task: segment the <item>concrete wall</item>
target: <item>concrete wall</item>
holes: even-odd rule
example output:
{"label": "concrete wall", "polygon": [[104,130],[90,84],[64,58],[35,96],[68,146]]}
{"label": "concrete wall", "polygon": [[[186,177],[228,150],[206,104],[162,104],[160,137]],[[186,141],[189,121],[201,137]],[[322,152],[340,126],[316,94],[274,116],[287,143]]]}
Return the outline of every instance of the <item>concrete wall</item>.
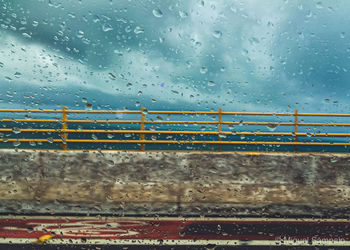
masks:
{"label": "concrete wall", "polygon": [[267,154],[234,154],[216,153],[210,154],[188,153],[97,152],[25,151],[2,150],[0,154],[0,212],[7,213],[91,213],[134,214],[215,215],[233,216],[237,215],[262,216],[305,216],[350,217],[350,156],[344,155]]}

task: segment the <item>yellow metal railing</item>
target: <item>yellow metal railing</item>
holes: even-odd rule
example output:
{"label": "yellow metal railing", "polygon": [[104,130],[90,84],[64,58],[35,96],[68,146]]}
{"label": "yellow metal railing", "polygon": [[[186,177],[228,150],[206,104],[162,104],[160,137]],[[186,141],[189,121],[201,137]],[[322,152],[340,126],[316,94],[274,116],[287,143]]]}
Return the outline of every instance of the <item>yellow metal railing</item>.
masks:
{"label": "yellow metal railing", "polygon": [[[140,151],[145,151],[147,144],[169,145],[174,144],[186,145],[190,144],[195,145],[216,145],[218,151],[222,151],[222,146],[227,145],[265,145],[294,146],[294,151],[298,153],[298,146],[350,146],[350,142],[341,142],[327,141],[311,142],[299,141],[304,137],[325,137],[329,138],[344,137],[342,138],[350,137],[350,133],[343,133],[316,132],[312,133],[304,132],[299,132],[299,128],[303,127],[332,127],[336,128],[345,127],[350,127],[350,123],[326,122],[305,122],[300,118],[305,117],[320,117],[337,118],[346,117],[350,118],[350,114],[331,114],[299,113],[296,109],[294,113],[240,112],[224,112],[221,108],[217,111],[149,111],[143,107],[139,110],[69,110],[66,106],[59,110],[45,110],[37,109],[33,110],[19,109],[0,109],[0,113],[23,113],[32,114],[36,113],[43,114],[61,114],[54,119],[32,119],[28,114],[25,119],[9,118],[0,119],[3,125],[10,122],[21,123],[36,123],[47,124],[56,123],[61,124],[59,129],[51,128],[15,128],[0,128],[1,133],[9,132],[24,133],[56,133],[62,137],[58,139],[34,138],[0,138],[0,142],[24,142],[43,143],[47,142],[60,144],[63,151],[69,149],[68,145],[74,143],[104,143],[127,144],[138,144]],[[226,125],[233,126],[237,125],[241,126],[245,125],[268,126],[275,129],[278,126],[288,126],[292,127],[291,131],[283,132],[263,132],[259,129],[255,131],[226,131],[222,127]],[[138,135],[140,139],[70,139],[70,134],[82,134],[80,133],[103,134],[125,134]],[[139,124],[139,129],[69,129],[69,124],[122,124],[135,125]],[[173,126],[168,130],[147,129],[147,125],[213,125],[217,126],[216,131],[180,130],[173,130],[178,127]],[[69,119],[70,114],[95,114],[102,115],[120,114],[137,116],[140,118],[135,120],[107,119]],[[201,140],[195,139],[191,140],[171,139],[164,140],[154,139],[147,139],[147,135],[212,135],[216,136],[217,140]],[[156,120],[146,118],[152,115],[178,115],[182,117],[208,115],[215,116],[216,121],[190,120],[178,120],[174,121],[158,119]],[[225,121],[224,116],[246,116],[269,117],[290,117],[291,121]],[[292,137],[293,141],[278,141],[266,140],[262,141],[236,140],[230,140],[229,136],[254,136],[277,137]]]}

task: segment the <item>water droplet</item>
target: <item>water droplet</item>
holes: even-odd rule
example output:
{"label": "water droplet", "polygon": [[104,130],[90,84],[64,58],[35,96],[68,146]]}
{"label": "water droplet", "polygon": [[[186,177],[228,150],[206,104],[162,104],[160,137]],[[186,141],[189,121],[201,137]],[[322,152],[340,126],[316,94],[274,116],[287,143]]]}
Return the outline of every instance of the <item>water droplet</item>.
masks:
{"label": "water droplet", "polygon": [[21,131],[20,128],[16,127],[15,126],[12,130],[12,131],[14,134],[18,134],[22,132]]}
{"label": "water droplet", "polygon": [[86,103],[85,106],[85,110],[92,110],[92,104],[88,103]]}
{"label": "water droplet", "polygon": [[126,133],[125,135],[124,133],[124,137],[129,138],[132,136],[130,133]]}
{"label": "water droplet", "polygon": [[208,84],[209,87],[213,87],[217,84],[213,81],[209,81]]}
{"label": "water droplet", "polygon": [[23,34],[22,32],[22,36],[26,38],[29,38],[30,40],[31,36],[32,35],[28,35],[30,34],[24,32]]}
{"label": "water droplet", "polygon": [[13,146],[17,147],[20,146],[21,142],[17,140],[13,142]]}
{"label": "water droplet", "polygon": [[322,9],[323,8],[322,3],[323,2],[317,2],[316,5],[317,10],[318,9]]}
{"label": "water droplet", "polygon": [[222,32],[218,30],[215,31],[211,34],[216,38],[218,39],[221,38],[222,34]]}
{"label": "water droplet", "polygon": [[345,32],[341,32],[340,34],[340,38],[345,38]]}
{"label": "water droplet", "polygon": [[113,167],[114,165],[114,161],[112,160],[107,160],[107,164],[109,167]]}
{"label": "water droplet", "polygon": [[203,74],[207,73],[208,70],[207,67],[203,66],[200,68],[200,73]]}
{"label": "water droplet", "polygon": [[195,41],[195,48],[200,48],[202,44],[202,43],[197,41],[196,43]]}
{"label": "water droplet", "polygon": [[265,126],[272,132],[275,131],[278,125],[279,124],[269,124]]}
{"label": "water droplet", "polygon": [[93,22],[96,23],[100,21],[100,17],[96,15],[93,17]]}
{"label": "water droplet", "polygon": [[95,134],[91,134],[93,135],[91,136],[93,140],[98,140],[98,138]]}
{"label": "water droplet", "polygon": [[158,8],[155,9],[154,8],[152,12],[155,17],[160,18],[164,15],[163,14],[162,11]]}
{"label": "water droplet", "polygon": [[132,30],[131,26],[129,25],[127,26],[126,26],[124,30],[125,30],[126,33],[130,33]]}
{"label": "water droplet", "polygon": [[121,56],[123,56],[123,52],[119,50],[118,51],[117,49],[113,51],[116,55]]}
{"label": "water droplet", "polygon": [[110,72],[109,74],[108,72],[109,77],[113,80],[115,80],[117,78],[115,74],[114,76],[114,74]]}
{"label": "water droplet", "polygon": [[47,137],[47,141],[50,143],[53,143],[53,139],[54,138],[50,137],[48,139]]}
{"label": "water droplet", "polygon": [[180,18],[187,18],[188,17],[188,13],[180,10],[179,13]]}
{"label": "water droplet", "polygon": [[204,7],[205,4],[204,0],[198,0],[197,2],[200,7]]}
{"label": "water droplet", "polygon": [[219,134],[219,137],[222,138],[226,138],[227,137],[226,134]]}
{"label": "water droplet", "polygon": [[113,28],[110,24],[106,23],[107,24],[103,24],[102,29],[105,33],[106,32],[113,30]]}
{"label": "water droplet", "polygon": [[73,12],[69,13],[68,12],[68,16],[72,18],[75,18],[76,17],[75,13],[71,13]]}
{"label": "water droplet", "polygon": [[329,160],[333,163],[335,163],[339,160],[335,157],[334,157]]}
{"label": "water droplet", "polygon": [[111,139],[115,136],[112,134],[107,134],[107,138],[110,139]]}
{"label": "water droplet", "polygon": [[144,31],[141,27],[137,26],[134,30],[135,35],[136,34],[140,34],[145,32]]}
{"label": "water droplet", "polygon": [[30,140],[29,145],[34,147],[35,145],[36,147],[36,142],[32,141],[31,142]]}
{"label": "water droplet", "polygon": [[22,74],[19,72],[15,72],[14,76],[17,78],[19,78]]}
{"label": "water droplet", "polygon": [[84,32],[82,30],[78,30],[76,35],[78,38],[82,38],[84,36]]}

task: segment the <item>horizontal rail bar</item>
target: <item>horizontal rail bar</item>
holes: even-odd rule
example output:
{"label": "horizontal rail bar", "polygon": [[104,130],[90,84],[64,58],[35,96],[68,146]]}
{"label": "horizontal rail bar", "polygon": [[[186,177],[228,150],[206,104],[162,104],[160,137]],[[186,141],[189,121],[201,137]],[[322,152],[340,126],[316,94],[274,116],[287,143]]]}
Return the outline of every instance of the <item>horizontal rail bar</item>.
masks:
{"label": "horizontal rail bar", "polygon": [[141,112],[142,111],[125,110],[110,110],[112,111],[106,110],[67,110],[66,113],[82,113],[105,114],[121,114],[119,113],[126,114],[140,114]]}
{"label": "horizontal rail bar", "polygon": [[346,127],[350,126],[350,124],[344,123],[297,123],[298,126],[326,126],[341,127]]}
{"label": "horizontal rail bar", "polygon": [[[321,142],[285,142],[257,141],[251,142],[253,141],[199,141],[177,140],[104,140],[74,139],[67,139],[66,142],[73,143],[119,143],[152,144],[213,144],[218,145],[216,144],[227,145],[288,145],[321,146],[350,146],[350,143],[343,143]],[[62,139],[55,139],[51,140],[45,139],[0,139],[0,142],[49,142],[51,143],[62,142]]]}
{"label": "horizontal rail bar", "polygon": [[298,113],[298,116],[315,116],[322,117],[320,116],[333,117],[350,117],[350,114],[333,114],[329,113],[331,114],[323,113]]}
{"label": "horizontal rail bar", "polygon": [[[221,124],[226,125],[266,125],[287,126],[294,126],[296,123],[288,122],[221,122]],[[65,122],[70,123],[114,123],[118,124],[125,123],[132,123],[137,124],[141,122],[137,120],[68,120]],[[217,121],[145,121],[145,123],[150,124],[211,124],[215,125],[220,123]],[[60,123],[63,121],[59,119],[0,119],[0,122],[33,122],[31,123],[39,122]],[[318,126],[349,127],[350,125],[349,123],[297,123],[298,126]]]}
{"label": "horizontal rail bar", "polygon": [[[261,142],[239,141],[190,141],[180,140],[176,141],[158,140],[152,141],[154,140],[113,140],[115,141],[111,143],[137,143],[158,144],[156,143],[165,144],[211,144],[234,145],[294,145],[325,146],[329,145],[330,146],[350,146],[350,143],[326,143],[328,142],[320,143],[322,142],[318,143],[311,142],[313,143],[293,142]],[[110,141],[108,140],[78,140],[70,139],[66,141],[69,142],[74,142],[85,143],[83,142],[107,143]]]}
{"label": "horizontal rail bar", "polygon": [[0,119],[0,122],[47,122],[52,123],[50,122],[55,122],[57,123],[62,121],[59,119]]}
{"label": "horizontal rail bar", "polygon": [[62,110],[45,110],[37,109],[33,110],[25,109],[0,109],[0,112],[12,112],[17,113],[15,112],[21,113],[25,112],[26,113],[62,113]]}
{"label": "horizontal rail bar", "polygon": [[68,120],[65,122],[70,123],[139,123],[142,121],[134,120]]}
{"label": "horizontal rail bar", "polygon": [[[83,113],[106,114],[123,113],[128,114],[139,114],[142,112],[139,110],[66,110],[65,113]],[[222,115],[247,115],[260,116],[258,115],[265,116],[293,116],[295,113],[291,113],[259,112],[222,112]],[[48,109],[49,110],[41,109],[0,109],[0,112],[25,113],[62,113],[62,110]],[[218,115],[218,112],[214,111],[147,111],[148,114],[203,114]],[[298,113],[298,116],[313,116],[342,117],[350,117],[350,114],[315,113]]]}
{"label": "horizontal rail bar", "polygon": [[[98,113],[105,114],[118,113],[133,114],[137,114],[141,112],[142,111],[126,110],[66,110],[65,113]],[[19,113],[62,113],[62,110],[42,110],[38,109],[34,110],[18,109],[0,109],[0,112],[6,113],[4,112]]]}
{"label": "horizontal rail bar", "polygon": [[[200,135],[235,135],[258,136],[295,136],[318,137],[350,137],[350,133],[304,133],[282,132],[246,132],[224,131],[220,132],[214,131],[159,131],[153,130],[155,131],[151,131],[143,130],[145,131],[137,130],[101,130],[79,129],[20,129],[15,132],[34,133],[42,133],[46,132],[57,133],[104,133],[127,134],[178,134],[183,135],[187,134]],[[0,132],[13,132],[13,129],[9,128],[0,129]]]}

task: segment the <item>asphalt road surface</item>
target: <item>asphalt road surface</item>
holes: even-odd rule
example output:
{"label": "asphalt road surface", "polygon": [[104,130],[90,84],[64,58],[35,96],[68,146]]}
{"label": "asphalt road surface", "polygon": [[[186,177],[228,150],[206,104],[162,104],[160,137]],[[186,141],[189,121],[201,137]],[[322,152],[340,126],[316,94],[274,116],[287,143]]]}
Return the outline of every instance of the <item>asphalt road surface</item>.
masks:
{"label": "asphalt road surface", "polygon": [[204,218],[198,217],[194,218],[172,217],[106,217],[98,216],[92,217],[64,216],[0,216],[0,249],[7,249],[229,249],[233,248],[242,249],[350,249],[350,221],[340,219],[284,218]]}

